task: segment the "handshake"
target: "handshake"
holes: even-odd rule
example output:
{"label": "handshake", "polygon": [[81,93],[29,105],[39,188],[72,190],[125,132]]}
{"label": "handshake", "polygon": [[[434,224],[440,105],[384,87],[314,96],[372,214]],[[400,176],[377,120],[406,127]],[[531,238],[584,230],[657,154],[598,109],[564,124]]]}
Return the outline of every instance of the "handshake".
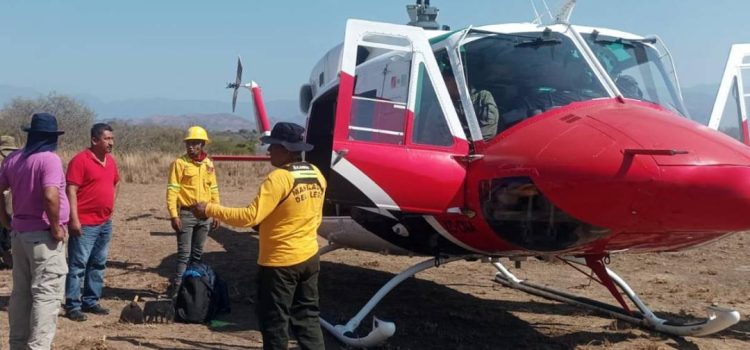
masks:
{"label": "handshake", "polygon": [[[201,219],[207,219],[206,210],[207,202],[201,202],[184,208],[190,210],[196,218]],[[182,230],[182,223],[179,216],[171,218],[171,224],[172,228],[175,232],[179,234]],[[211,231],[215,230],[219,227],[220,223],[218,220],[213,220],[210,229]]]}

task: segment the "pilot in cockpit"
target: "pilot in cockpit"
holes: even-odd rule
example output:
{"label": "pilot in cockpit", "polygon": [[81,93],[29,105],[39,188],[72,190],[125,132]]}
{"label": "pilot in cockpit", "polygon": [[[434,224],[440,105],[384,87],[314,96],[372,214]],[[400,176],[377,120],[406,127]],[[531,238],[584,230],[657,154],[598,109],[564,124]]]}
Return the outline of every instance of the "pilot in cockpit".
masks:
{"label": "pilot in cockpit", "polygon": [[[489,91],[477,89],[470,85],[470,96],[479,125],[484,140],[492,139],[496,135],[497,131],[499,116],[499,112],[493,96]],[[463,123],[465,123],[465,114],[463,110],[457,85],[452,70],[448,68],[442,69],[442,74],[457,112]]]}
{"label": "pilot in cockpit", "polygon": [[643,93],[638,84],[635,78],[629,75],[621,74],[615,79],[615,84],[620,91],[624,97],[634,99],[643,100]]}

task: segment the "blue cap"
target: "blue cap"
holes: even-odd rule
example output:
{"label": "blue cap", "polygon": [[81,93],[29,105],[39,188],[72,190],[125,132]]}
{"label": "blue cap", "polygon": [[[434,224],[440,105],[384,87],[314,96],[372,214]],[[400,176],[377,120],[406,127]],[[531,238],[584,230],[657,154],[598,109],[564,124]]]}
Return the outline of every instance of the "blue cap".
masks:
{"label": "blue cap", "polygon": [[29,133],[53,133],[59,135],[63,134],[65,132],[58,129],[58,125],[57,120],[55,116],[51,114],[42,112],[33,114],[30,126],[22,129]]}

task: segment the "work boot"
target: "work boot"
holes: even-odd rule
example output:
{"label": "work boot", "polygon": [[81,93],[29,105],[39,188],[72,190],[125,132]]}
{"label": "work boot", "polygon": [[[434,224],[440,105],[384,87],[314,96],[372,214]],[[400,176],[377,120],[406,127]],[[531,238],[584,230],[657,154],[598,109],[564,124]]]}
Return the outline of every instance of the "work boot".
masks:
{"label": "work boot", "polygon": [[100,315],[107,315],[111,312],[110,311],[109,309],[105,308],[98,304],[95,305],[91,307],[83,308],[82,307],[82,311],[86,313],[90,313]]}
{"label": "work boot", "polygon": [[87,316],[86,315],[82,313],[80,309],[72,309],[74,310],[70,310],[66,311],[65,316],[71,320],[78,322],[82,322],[87,320]]}
{"label": "work boot", "polygon": [[181,281],[173,281],[169,286],[166,292],[167,298],[174,300],[176,299],[180,289],[181,285]]}

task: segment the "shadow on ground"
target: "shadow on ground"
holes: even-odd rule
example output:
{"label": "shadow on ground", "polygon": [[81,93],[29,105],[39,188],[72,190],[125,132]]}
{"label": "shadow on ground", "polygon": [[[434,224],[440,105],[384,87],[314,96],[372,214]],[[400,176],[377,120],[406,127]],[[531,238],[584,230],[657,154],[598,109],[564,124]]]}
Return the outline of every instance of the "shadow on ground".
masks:
{"label": "shadow on ground", "polygon": [[[588,313],[578,308],[551,302],[523,302],[483,299],[434,282],[411,277],[395,289],[376,307],[374,314],[381,318],[395,321],[398,330],[383,348],[419,349],[430,348],[476,349],[517,348],[567,349],[582,345],[613,343],[637,337],[632,331],[582,331],[573,333],[553,330],[571,326],[542,322],[531,324],[515,316],[512,312],[529,312],[570,316],[589,317]],[[258,252],[258,238],[247,233],[222,228],[209,235],[227,251],[206,253],[203,257],[229,285],[233,312],[220,317],[208,327],[217,332],[237,332],[258,331],[257,322],[254,315],[254,279],[257,272],[256,260]],[[389,273],[338,263],[323,261],[321,265],[320,289],[322,315],[333,323],[344,323],[358,311],[377,290],[393,276]],[[174,268],[176,253],[164,258],[154,271],[165,277],[169,277]],[[367,315],[358,331],[359,335],[366,335],[370,330],[372,315]],[[334,349],[343,347],[334,337],[326,333],[327,348]],[[698,348],[690,342],[674,339],[678,347],[684,349]],[[194,344],[195,348],[203,348],[212,344]],[[137,337],[128,341],[138,342]],[[556,333],[563,335],[549,336]]]}
{"label": "shadow on ground", "polygon": [[[362,337],[370,331],[373,315],[396,323],[397,333],[381,348],[386,349],[567,349],[588,345],[604,345],[644,336],[628,329],[620,330],[569,331],[576,326],[544,321],[529,323],[513,313],[531,313],[577,317],[596,317],[578,308],[553,302],[486,299],[457,291],[447,286],[418,278],[409,278],[390,293],[363,321],[357,332]],[[227,252],[208,252],[203,257],[228,284],[232,303],[232,313],[221,315],[207,326],[214,332],[257,338],[258,325],[254,313],[254,281],[257,271],[258,240],[248,233],[222,228],[210,234]],[[347,322],[393,274],[347,264],[323,261],[321,265],[320,287],[322,316],[334,324]],[[108,266],[116,270],[115,274],[152,272],[164,277],[170,277],[175,265],[176,253],[164,257],[157,267],[144,268],[142,264],[123,261],[109,261]],[[145,289],[105,288],[104,296],[131,301],[135,295],[154,299],[160,291]],[[247,349],[210,340],[205,341],[165,338],[164,344],[175,340],[185,347],[196,349]],[[107,340],[126,343],[146,349],[165,349],[174,347],[160,347],[160,340],[135,336],[110,336]],[[744,319],[736,326],[715,336],[750,341],[750,321]],[[686,339],[669,337],[656,333],[645,333],[650,337],[670,340],[670,345],[680,349],[699,349],[695,344]],[[327,349],[338,349],[344,347],[333,337],[325,332]],[[0,296],[0,309],[8,306],[8,296]],[[679,315],[660,314],[661,317],[679,317]],[[477,279],[489,278],[478,274]]]}
{"label": "shadow on ground", "polygon": [[[233,346],[218,342],[201,342],[169,337],[171,338],[163,338],[167,342],[177,342],[191,349],[207,350],[211,349],[241,350],[262,349],[259,347]],[[124,342],[145,349],[156,349],[161,350],[174,349],[174,345],[164,346],[160,346],[153,343],[162,339],[154,338],[147,338],[131,336],[113,336],[106,339],[110,342]]]}

